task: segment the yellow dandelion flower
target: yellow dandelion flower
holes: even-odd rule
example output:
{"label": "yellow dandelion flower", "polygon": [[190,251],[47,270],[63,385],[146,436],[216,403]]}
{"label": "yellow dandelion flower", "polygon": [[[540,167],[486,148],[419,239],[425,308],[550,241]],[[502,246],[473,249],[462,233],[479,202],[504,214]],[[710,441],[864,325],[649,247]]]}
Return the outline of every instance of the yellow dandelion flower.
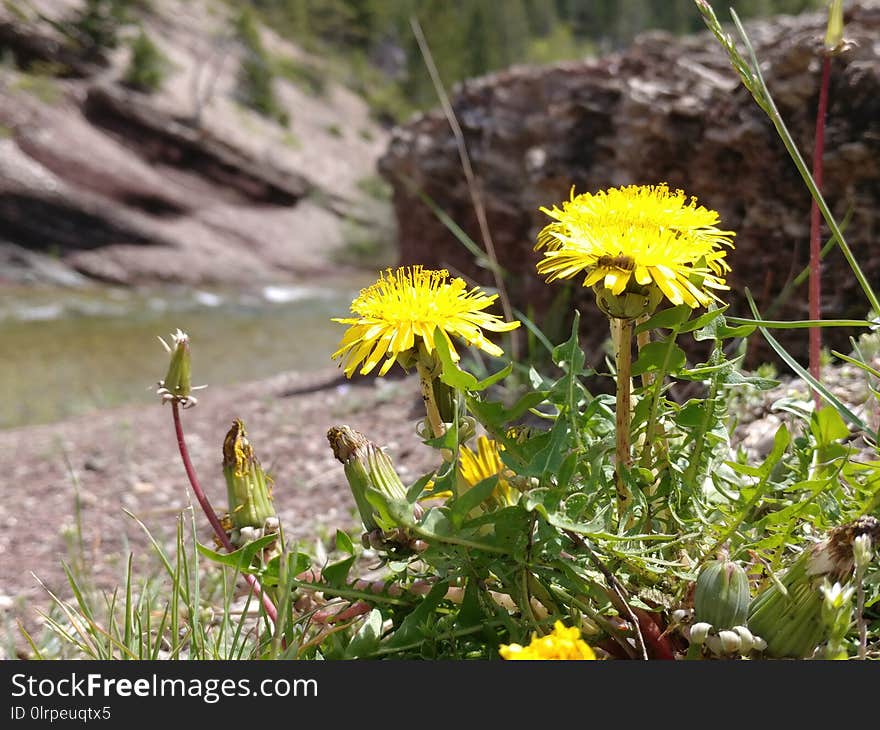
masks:
{"label": "yellow dandelion flower", "polygon": [[481,435],[477,440],[477,453],[465,446],[461,447],[459,457],[459,473],[467,490],[477,484],[496,475],[500,475],[498,482],[492,493],[490,501],[499,507],[515,505],[518,500],[518,492],[510,484],[504,475],[507,468],[503,463],[500,457],[500,452],[504,446]]}
{"label": "yellow dandelion flower", "polygon": [[557,620],[554,625],[554,630],[547,636],[539,637],[534,633],[531,643],[525,647],[518,644],[502,645],[498,651],[505,660],[595,660],[596,656],[591,647],[582,640],[580,629],[576,627],[566,628],[562,622]]}
{"label": "yellow dandelion flower", "polygon": [[733,247],[734,232],[719,230],[719,213],[698,205],[694,197],[687,200],[683,190],[670,191],[665,183],[654,186],[631,186],[575,195],[573,188],[570,200],[563,202],[562,208],[540,209],[554,220],[540,231],[536,250],[545,249],[543,258],[537,265],[538,273],[547,276],[547,281],[570,278],[585,272],[584,286],[600,285],[616,296],[634,285],[645,287],[655,285],[672,304],[686,304],[693,308],[707,305],[717,297],[712,290],[728,290],[724,276],[730,269],[725,260],[726,247]]}
{"label": "yellow dandelion flower", "polygon": [[519,322],[505,322],[496,315],[484,312],[496,299],[498,295],[488,295],[477,286],[468,292],[465,280],[458,278],[449,279],[447,270],[426,270],[419,265],[384,271],[377,282],[362,291],[351,304],[352,318],[333,318],[335,322],[350,325],[332,358],[341,360],[346,375],[350,378],[358,367],[363,375],[370,373],[383,357],[387,357],[378,374],[385,375],[398,357],[421,344],[429,355],[433,350],[434,331],[438,327],[445,336],[453,361],[460,359],[449,335],[455,335],[493,356],[501,356],[504,351],[484,337],[482,329],[498,332],[510,331],[519,326]]}

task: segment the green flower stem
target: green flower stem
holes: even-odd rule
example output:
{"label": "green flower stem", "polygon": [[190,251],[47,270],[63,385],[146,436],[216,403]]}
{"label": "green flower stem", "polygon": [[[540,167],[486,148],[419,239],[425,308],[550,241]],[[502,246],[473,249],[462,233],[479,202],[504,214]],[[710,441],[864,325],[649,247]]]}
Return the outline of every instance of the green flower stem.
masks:
{"label": "green flower stem", "polygon": [[416,366],[419,377],[422,396],[425,405],[428,421],[432,432],[435,438],[443,437],[446,430],[445,425],[441,417],[435,397],[433,383],[435,376],[433,369],[423,362],[421,358],[416,359]]}
{"label": "green flower stem", "polygon": [[[637,335],[637,345],[639,352],[647,345],[651,342],[651,335],[649,330],[641,330]],[[641,377],[643,388],[646,392],[654,382],[654,376],[652,373],[644,372]],[[646,314],[638,318],[637,323],[640,325],[647,321],[650,315]]]}
{"label": "green flower stem", "polygon": [[631,503],[632,497],[623,475],[624,471],[631,465],[630,442],[631,410],[631,380],[630,376],[632,363],[632,337],[633,327],[632,320],[611,318],[611,327],[616,359],[616,389],[617,393],[616,406],[616,485],[618,509],[618,519],[622,520],[623,516]]}

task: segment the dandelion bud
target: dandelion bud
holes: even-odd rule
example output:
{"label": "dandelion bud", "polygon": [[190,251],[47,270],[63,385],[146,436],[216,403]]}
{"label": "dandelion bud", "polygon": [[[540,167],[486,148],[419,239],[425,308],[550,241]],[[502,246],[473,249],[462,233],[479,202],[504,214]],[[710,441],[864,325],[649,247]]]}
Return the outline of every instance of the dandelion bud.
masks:
{"label": "dandelion bud", "polygon": [[[768,585],[750,604],[748,624],[750,630],[760,635],[767,642],[766,655],[774,657],[806,658],[813,655],[819,644],[828,639],[840,628],[835,620],[853,595],[839,583],[851,574],[856,558],[856,550],[864,551],[864,540],[858,549],[855,542],[863,535],[872,545],[880,536],[880,521],[870,516],[864,516],[851,523],[832,529],[826,538],[817,543],[798,557],[779,580]],[[846,620],[848,625],[850,609],[846,609]]]}
{"label": "dandelion bud", "polygon": [[609,289],[602,285],[595,285],[593,289],[599,309],[609,317],[626,320],[634,320],[640,317],[652,314],[663,298],[663,293],[657,286],[642,287],[637,285],[630,287],[619,294],[615,294]]}
{"label": "dandelion bud", "polygon": [[694,597],[695,618],[699,621],[705,621],[720,629],[727,629],[746,623],[750,598],[748,579],[742,567],[725,558],[709,562],[703,567],[698,576]]}
{"label": "dandelion bud", "polygon": [[755,638],[751,632],[744,626],[734,626],[732,630],[739,636],[741,644],[740,648],[740,652],[743,656],[749,654],[755,646]]}
{"label": "dandelion bud", "polygon": [[245,527],[259,530],[268,529],[270,525],[279,526],[271,495],[270,482],[259,463],[248,439],[243,422],[239,419],[235,419],[224,440],[223,447],[223,471],[226,482],[230,517],[233,527],[241,531],[242,539],[245,534]]}
{"label": "dandelion bud", "polygon": [[694,624],[690,627],[689,638],[691,644],[698,645],[702,645],[706,640],[712,628],[711,624],[704,622],[699,622]]}
{"label": "dandelion bud", "polygon": [[718,632],[718,638],[722,652],[726,654],[740,653],[742,643],[739,634],[731,630],[723,630]]}
{"label": "dandelion bud", "polygon": [[171,356],[169,367],[164,380],[159,381],[159,387],[157,391],[163,402],[175,401],[185,408],[196,405],[197,399],[190,394],[195,390],[206,387],[202,386],[193,387],[191,383],[191,360],[189,342],[189,336],[179,329],[170,336],[174,347],[169,346],[160,336],[159,340]]}
{"label": "dandelion bud", "polygon": [[396,472],[389,456],[362,434],[344,425],[329,429],[327,436],[335,457],[344,465],[345,473],[366,531],[371,532],[377,529],[387,531],[399,527],[406,527],[413,523],[413,508],[407,499],[407,491]]}
{"label": "dandelion bud", "polygon": [[839,582],[835,582],[833,585],[825,578],[820,588],[823,598],[823,615],[829,622],[833,621],[835,616],[842,611],[849,613],[851,606],[851,601],[854,591],[852,586],[843,587]]}
{"label": "dandelion bud", "polygon": [[873,551],[873,543],[870,535],[866,534],[862,534],[855,538],[853,542],[853,559],[856,570],[863,570],[871,562]]}
{"label": "dandelion bud", "polygon": [[671,624],[676,625],[687,624],[692,620],[693,612],[687,609],[675,609],[671,615]]}
{"label": "dandelion bud", "polygon": [[191,361],[189,343],[189,336],[179,329],[170,336],[174,347],[169,347],[160,337],[162,343],[171,354],[171,358],[165,379],[161,383],[162,387],[174,398],[187,398],[191,393]]}

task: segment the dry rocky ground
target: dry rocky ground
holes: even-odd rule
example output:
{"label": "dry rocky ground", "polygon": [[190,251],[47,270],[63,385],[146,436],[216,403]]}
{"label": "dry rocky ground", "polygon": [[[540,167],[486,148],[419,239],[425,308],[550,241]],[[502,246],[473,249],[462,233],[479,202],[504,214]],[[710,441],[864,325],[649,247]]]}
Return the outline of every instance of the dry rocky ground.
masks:
{"label": "dry rocky ground", "polygon": [[[38,612],[47,610],[52,600],[36,578],[64,599],[71,596],[61,564],[82,555],[98,588],[111,590],[123,583],[126,557],[132,552],[140,579],[156,572],[157,564],[144,531],[125,511],[135,514],[163,544],[172,545],[177,515],[193,503],[201,542],[212,545],[211,531],[191,495],[178,453],[170,409],[157,401],[155,406],[123,407],[56,424],[0,432],[0,471],[4,498],[0,504],[0,612],[6,619],[7,638],[22,648],[16,620],[38,635],[42,621]],[[332,540],[337,528],[349,531],[356,525],[354,505],[340,464],[333,458],[325,434],[330,426],[346,423],[387,447],[406,483],[432,468],[433,451],[422,444],[414,432],[421,405],[417,382],[410,378],[340,380],[337,370],[303,376],[290,373],[259,382],[203,391],[197,408],[184,411],[184,425],[192,459],[215,510],[226,509],[226,489],[220,469],[222,440],[234,417],[242,417],[260,461],[275,479],[274,500],[289,538],[307,540],[311,550],[314,540]],[[77,548],[77,524],[81,530],[81,548]]]}
{"label": "dry rocky ground", "polygon": [[[135,569],[140,580],[158,570],[144,530],[125,512],[135,514],[164,545],[172,546],[177,516],[193,503],[178,453],[170,411],[157,400],[155,406],[133,406],[110,410],[50,425],[0,431],[0,471],[4,498],[0,505],[0,613],[6,618],[6,650],[24,645],[16,621],[39,635],[42,620],[38,612],[48,610],[52,600],[36,578],[64,598],[71,598],[61,562],[81,557],[90,568],[95,586],[104,591],[122,585],[127,554],[135,554]],[[243,419],[262,464],[275,479],[274,500],[288,537],[303,541],[312,554],[318,541],[330,550],[336,529],[356,530],[357,518],[341,465],[333,459],[325,434],[330,426],[346,423],[387,448],[406,484],[437,466],[435,454],[416,437],[415,426],[423,413],[415,376],[347,380],[335,369],[308,375],[285,373],[262,381],[202,391],[197,408],[184,411],[184,424],[194,465],[217,511],[225,509],[226,493],[220,468],[222,440],[234,416]],[[735,409],[741,418],[733,437],[757,464],[769,451],[781,422],[797,429],[795,416],[772,407],[782,397],[807,402],[805,386],[786,377],[772,392],[742,391]],[[826,383],[876,429],[878,413],[861,371],[847,366],[825,370]],[[213,539],[206,521],[195,505],[200,541],[211,546]],[[865,460],[877,458],[870,448],[858,458]]]}

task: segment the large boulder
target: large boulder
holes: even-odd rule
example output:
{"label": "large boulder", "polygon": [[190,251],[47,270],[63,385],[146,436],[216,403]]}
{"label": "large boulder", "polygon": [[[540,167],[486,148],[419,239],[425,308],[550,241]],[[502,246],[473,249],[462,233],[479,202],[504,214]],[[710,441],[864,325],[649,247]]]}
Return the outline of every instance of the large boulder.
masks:
{"label": "large boulder", "polygon": [[[508,271],[512,302],[522,310],[537,312],[539,325],[554,333],[564,331],[566,322],[550,304],[565,291],[585,316],[584,335],[594,364],[602,358],[600,345],[607,332],[587,291],[578,283],[545,285],[534,271],[536,233],[550,220],[538,209],[567,199],[573,185],[579,193],[623,184],[669,182],[720,213],[723,227],[736,230],[736,249],[730,255],[730,313],[749,316],[743,293],[748,286],[762,310],[768,310],[783,288],[809,261],[810,196],[773,126],[731,70],[726,54],[709,32],[682,39],[655,31],[640,37],[628,50],[596,60],[563,63],[543,68],[518,67],[464,83],[455,90],[452,100],[480,186],[500,264]],[[880,4],[863,2],[847,10],[845,33],[854,46],[832,60],[825,158],[825,197],[839,221],[851,210],[845,237],[872,284],[880,284],[880,258],[872,247],[880,219]],[[402,262],[447,267],[491,286],[492,276],[480,267],[419,196],[428,196],[477,242],[479,230],[453,137],[444,115],[438,110],[417,117],[395,131],[379,170],[393,184]],[[775,18],[746,25],[780,113],[808,164],[812,154],[826,13]],[[840,251],[829,253],[822,273],[824,317],[864,318],[868,304]],[[775,318],[808,319],[806,282],[775,311]],[[780,338],[800,357],[806,353],[807,332],[799,329]],[[852,330],[825,330],[825,342],[846,350]],[[751,353],[751,363],[770,358],[771,352],[763,346]]]}

